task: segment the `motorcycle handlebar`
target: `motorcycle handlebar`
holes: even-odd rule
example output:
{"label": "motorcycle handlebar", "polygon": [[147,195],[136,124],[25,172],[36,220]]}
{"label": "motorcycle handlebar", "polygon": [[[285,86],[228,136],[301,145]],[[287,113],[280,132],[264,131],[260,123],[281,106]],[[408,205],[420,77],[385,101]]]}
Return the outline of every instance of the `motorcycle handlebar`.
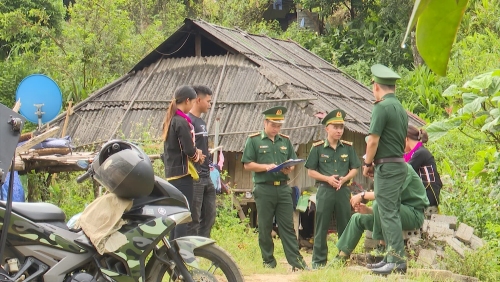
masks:
{"label": "motorcycle handlebar", "polygon": [[78,177],[76,180],[77,183],[81,183],[86,180],[86,179],[90,177],[91,173],[90,175],[90,170],[88,170],[88,171]]}

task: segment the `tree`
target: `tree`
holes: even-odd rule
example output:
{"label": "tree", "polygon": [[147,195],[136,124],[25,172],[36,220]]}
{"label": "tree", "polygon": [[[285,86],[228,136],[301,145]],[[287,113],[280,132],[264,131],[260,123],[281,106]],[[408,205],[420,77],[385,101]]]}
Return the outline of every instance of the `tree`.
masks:
{"label": "tree", "polygon": [[38,50],[42,41],[54,39],[61,32],[64,19],[64,9],[62,1],[58,0],[11,0],[0,2],[0,59],[8,58],[13,51],[24,52],[31,50]]}

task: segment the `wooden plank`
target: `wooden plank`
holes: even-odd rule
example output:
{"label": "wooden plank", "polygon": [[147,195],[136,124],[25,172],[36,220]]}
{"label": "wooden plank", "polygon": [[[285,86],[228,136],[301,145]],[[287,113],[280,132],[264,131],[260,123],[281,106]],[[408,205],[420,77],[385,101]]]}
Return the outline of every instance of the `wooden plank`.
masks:
{"label": "wooden plank", "polygon": [[[245,221],[246,217],[245,213],[244,213],[239,201],[233,192],[231,195],[234,207],[236,208],[240,219],[243,223]],[[246,225],[249,227],[251,227],[247,225],[249,224]]]}
{"label": "wooden plank", "polygon": [[197,57],[201,57],[201,36],[200,34],[196,34],[195,37],[195,56]]}
{"label": "wooden plank", "polygon": [[26,152],[32,147],[38,144],[44,140],[48,138],[52,137],[56,135],[59,128],[60,127],[56,126],[39,135],[34,137],[29,140],[24,144],[20,146],[16,149],[16,155],[21,153]]}

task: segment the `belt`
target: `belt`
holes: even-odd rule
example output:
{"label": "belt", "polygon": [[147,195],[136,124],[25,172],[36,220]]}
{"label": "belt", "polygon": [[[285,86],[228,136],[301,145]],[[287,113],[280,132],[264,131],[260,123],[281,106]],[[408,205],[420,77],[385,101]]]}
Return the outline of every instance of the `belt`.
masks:
{"label": "belt", "polygon": [[256,183],[259,184],[264,184],[276,186],[286,185],[288,181],[286,180],[282,180],[284,181],[268,181],[260,183]]}
{"label": "belt", "polygon": [[404,158],[382,158],[374,161],[374,164],[378,164],[389,163],[403,163],[405,162]]}

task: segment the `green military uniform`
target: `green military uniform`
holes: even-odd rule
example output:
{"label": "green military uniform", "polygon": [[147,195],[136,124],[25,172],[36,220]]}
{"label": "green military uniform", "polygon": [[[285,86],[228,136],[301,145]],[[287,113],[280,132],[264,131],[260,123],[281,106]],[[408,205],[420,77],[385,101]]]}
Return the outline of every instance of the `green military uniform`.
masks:
{"label": "green military uniform", "polygon": [[[375,103],[372,114],[369,133],[380,136],[378,147],[374,159],[375,164],[374,179],[374,190],[377,201],[383,237],[386,243],[388,254],[384,261],[391,263],[397,263],[405,261],[405,255],[400,214],[401,196],[403,185],[407,172],[408,168],[404,161],[403,157],[408,124],[408,116],[405,110],[396,97],[394,93],[384,95],[383,99]],[[372,66],[371,70],[376,83],[386,85],[395,85],[396,81],[401,77],[385,66],[377,64]],[[400,161],[394,161],[396,157]],[[379,163],[383,160],[388,162]]]}
{"label": "green military uniform", "polygon": [[[401,196],[401,207],[399,213],[401,218],[402,230],[410,230],[420,228],[424,220],[424,209],[430,204],[426,194],[426,190],[420,178],[414,170],[409,165]],[[373,203],[373,214],[361,214],[357,213],[352,216],[343,234],[340,238],[337,244],[338,249],[348,255],[354,250],[365,229],[373,232],[373,239],[379,240],[383,240],[381,225],[377,201]]]}
{"label": "green military uniform", "polygon": [[[294,267],[301,269],[307,267],[299,251],[298,243],[293,226],[293,217],[292,188],[287,184],[288,176],[281,172],[252,172],[254,187],[253,194],[255,199],[258,215],[259,244],[263,260],[265,266],[274,268],[276,265],[276,260],[274,256],[274,244],[271,235],[274,216],[278,224],[279,232],[280,236],[288,263]],[[249,135],[246,142],[241,162],[246,163],[254,162],[260,164],[280,164],[285,161],[291,159],[296,159],[297,157],[292,144],[288,136],[282,134],[278,134],[274,137],[274,141],[269,138],[264,131]],[[283,123],[286,110],[284,107],[276,107],[263,112],[267,120],[278,123]]]}
{"label": "green military uniform", "polygon": [[[351,216],[350,191],[345,182],[339,190],[325,182],[317,181],[318,189],[316,197],[315,231],[312,262],[313,269],[314,268],[326,265],[328,252],[327,243],[327,233],[333,213],[335,215],[337,226],[338,236],[341,236]],[[325,176],[337,175],[340,177],[346,176],[351,169],[356,169],[360,167],[361,163],[350,142],[339,140],[335,149],[330,144],[327,138],[325,140],[314,143],[305,165],[307,169],[314,170]],[[345,112],[341,110],[335,110],[330,113],[323,119],[322,123],[327,126],[331,124],[344,124]]]}

